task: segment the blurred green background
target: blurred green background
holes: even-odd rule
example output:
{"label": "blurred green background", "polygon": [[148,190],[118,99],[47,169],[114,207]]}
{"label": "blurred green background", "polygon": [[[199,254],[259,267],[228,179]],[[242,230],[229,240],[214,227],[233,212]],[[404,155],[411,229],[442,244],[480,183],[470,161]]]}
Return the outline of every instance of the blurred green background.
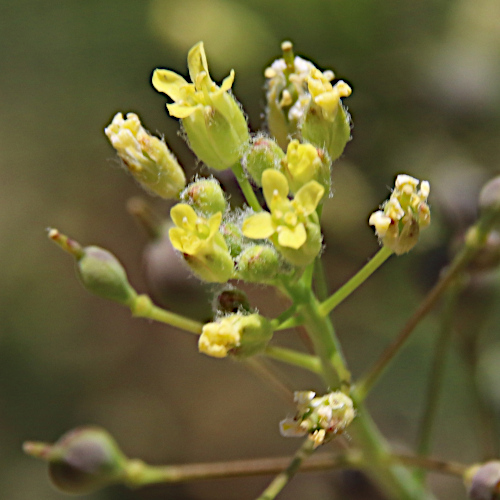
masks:
{"label": "blurred green background", "polygon": [[[102,131],[117,111],[138,113],[149,130],[163,134],[190,174],[195,160],[177,133],[177,123],[166,114],[164,96],[155,93],[149,81],[155,67],[167,67],[185,74],[187,49],[204,39],[213,78],[219,82],[233,67],[237,73],[234,91],[245,108],[253,132],[261,127],[264,104],[262,70],[280,55],[280,42],[291,38],[297,52],[349,82],[354,93],[345,101],[353,118],[353,140],[333,169],[335,195],[325,210],[325,260],[331,291],[340,285],[378,249],[366,218],[386,197],[397,173],[405,172],[431,182],[432,225],[412,254],[392,260],[338,310],[335,321],[354,374],[361,374],[396,334],[446,262],[450,244],[475,216],[475,199],[482,183],[500,170],[500,3],[496,0],[350,0],[142,0],[37,0],[1,0],[0,5],[0,260],[0,498],[11,500],[57,500],[65,497],[50,487],[43,464],[21,454],[21,443],[27,439],[52,441],[71,428],[88,423],[105,426],[128,453],[154,463],[181,463],[290,454],[299,443],[279,437],[278,422],[293,410],[253,373],[234,362],[213,360],[197,353],[195,337],[130,317],[129,311],[88,295],[76,281],[71,260],[45,238],[45,227],[54,226],[85,244],[97,244],[113,251],[124,263],[137,290],[147,291],[142,254],[147,237],[126,212],[126,201],[142,191],[120,167]],[[414,445],[438,319],[436,314],[426,320],[368,400],[378,423],[399,448],[409,450]],[[482,459],[481,428],[465,365],[456,342],[448,361],[445,391],[438,417],[434,452],[439,456],[466,462]],[[496,304],[497,275],[479,276],[457,317],[457,337],[477,334],[480,320],[484,318],[479,356],[480,381],[495,418],[500,407],[500,340],[496,328],[500,315]],[[254,498],[269,481],[269,477],[148,488],[136,492],[117,486],[85,497],[90,500],[219,499]],[[289,499],[375,498],[356,473],[301,475],[282,496]],[[207,319],[209,309],[196,303],[193,278],[183,296],[179,291],[179,262],[170,260],[160,266],[172,273],[165,305]],[[441,498],[466,498],[459,480],[432,475],[431,481]],[[280,366],[295,389],[318,388],[316,379]],[[260,289],[252,291],[264,314],[278,311],[284,305]],[[298,342],[292,334],[280,334],[290,345]],[[169,205],[153,200],[165,215]]]}

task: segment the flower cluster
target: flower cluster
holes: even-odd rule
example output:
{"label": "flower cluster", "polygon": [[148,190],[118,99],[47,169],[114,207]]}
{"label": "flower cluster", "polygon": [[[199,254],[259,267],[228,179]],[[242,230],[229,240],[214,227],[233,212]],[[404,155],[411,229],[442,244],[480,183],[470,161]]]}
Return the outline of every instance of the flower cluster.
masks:
{"label": "flower cluster", "polygon": [[371,214],[369,224],[375,227],[376,233],[381,243],[399,255],[408,252],[418,241],[420,229],[426,228],[430,223],[430,211],[427,201],[430,190],[429,182],[416,179],[408,175],[403,174],[397,176],[394,189],[389,199],[383,204],[381,209]]}
{"label": "flower cluster", "polygon": [[356,413],[354,409],[352,400],[345,394],[339,391],[329,393],[323,396],[316,397],[315,393],[311,391],[295,391],[294,401],[297,403],[297,414],[292,418],[283,419],[280,423],[280,430],[282,435],[288,437],[298,437],[308,435],[308,438],[314,442],[314,447],[317,447],[338,435],[343,433],[353,420]]}

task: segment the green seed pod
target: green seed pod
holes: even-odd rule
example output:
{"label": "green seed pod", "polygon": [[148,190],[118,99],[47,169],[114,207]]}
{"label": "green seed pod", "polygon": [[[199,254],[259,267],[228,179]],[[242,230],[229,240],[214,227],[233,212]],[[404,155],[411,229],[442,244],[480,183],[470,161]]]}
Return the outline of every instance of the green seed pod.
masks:
{"label": "green seed pod", "polygon": [[227,205],[226,199],[223,191],[219,183],[216,179],[203,179],[188,185],[181,195],[181,200],[191,205],[197,211],[206,216],[210,216],[218,212],[224,213],[226,211]]}
{"label": "green seed pod", "polygon": [[279,145],[274,140],[263,135],[259,135],[253,139],[251,144],[244,156],[242,162],[248,173],[252,178],[257,186],[261,187],[262,185],[261,178],[264,171],[268,169],[280,169],[281,162],[284,158],[285,154]]}
{"label": "green seed pod", "polygon": [[74,494],[86,494],[123,480],[126,472],[127,459],[111,436],[103,429],[96,427],[82,427],[71,431],[60,438],[54,445],[29,442],[24,444],[24,452],[47,461],[49,465],[49,476],[55,487],[65,493]]}
{"label": "green seed pod", "polygon": [[137,294],[128,281],[126,271],[116,257],[108,251],[99,247],[91,246],[82,248],[77,242],[63,235],[53,228],[49,233],[49,238],[56,242],[62,248],[75,257],[77,274],[84,287],[90,292],[104,298],[116,301],[124,305],[128,306],[134,301]]}
{"label": "green seed pod", "polygon": [[268,245],[252,245],[244,250],[239,257],[237,267],[238,276],[242,279],[249,282],[264,283],[268,283],[273,281],[279,273],[281,269],[280,260],[278,253],[274,248]]}

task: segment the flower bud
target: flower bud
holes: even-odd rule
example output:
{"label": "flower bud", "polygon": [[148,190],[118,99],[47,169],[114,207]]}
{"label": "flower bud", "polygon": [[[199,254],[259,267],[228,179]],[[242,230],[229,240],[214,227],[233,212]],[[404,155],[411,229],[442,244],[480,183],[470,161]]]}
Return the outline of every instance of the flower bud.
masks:
{"label": "flower bud", "polygon": [[241,159],[244,150],[250,139],[246,119],[238,103],[229,92],[234,80],[234,71],[225,79],[220,88],[211,80],[203,44],[201,41],[189,51],[188,58],[189,73],[193,83],[188,83],[183,77],[169,70],[158,69],[154,71],[152,83],[157,91],[167,94],[175,103],[166,105],[170,115],[181,119],[184,130],[186,134],[191,148],[198,158],[212,168],[220,170],[230,168]]}
{"label": "flower bud", "polygon": [[223,191],[219,183],[216,179],[212,178],[213,179],[205,179],[197,181],[188,185],[186,189],[182,192],[181,197],[182,201],[190,204],[197,211],[208,217],[213,215],[218,212],[225,213],[227,206],[227,202]]}
{"label": "flower bud", "polygon": [[479,198],[479,207],[481,211],[481,214],[495,220],[497,224],[500,219],[500,176],[497,176],[485,184],[480,193]]}
{"label": "flower bud", "polygon": [[116,301],[124,305],[129,306],[133,303],[137,295],[135,291],[130,285],[125,271],[123,267],[116,257],[108,251],[97,246],[82,247],[75,241],[60,233],[55,229],[49,230],[49,238],[55,242],[66,251],[75,257],[77,274],[84,287],[90,292],[104,298]]}
{"label": "flower bud", "polygon": [[339,391],[329,393],[324,396],[316,397],[315,393],[311,391],[296,391],[294,400],[297,404],[297,413],[294,418],[288,418],[280,422],[280,430],[282,435],[288,437],[297,437],[308,435],[308,438],[314,442],[314,448],[332,439],[336,436],[343,433],[353,420],[356,414],[351,398],[345,394]]}
{"label": "flower bud", "polygon": [[198,347],[199,351],[213,357],[222,358],[230,354],[239,357],[247,357],[258,353],[265,349],[272,336],[273,332],[270,322],[264,317],[257,314],[246,315],[238,314],[234,314],[222,318],[215,322],[205,324],[199,339]]}
{"label": "flower bud", "polygon": [[331,163],[328,154],[324,151],[308,143],[301,144],[296,140],[292,140],[289,144],[287,150],[286,157],[282,163],[282,170],[288,180],[291,192],[295,193],[309,181],[315,180],[325,188],[324,197],[328,196],[331,186],[330,165]]}
{"label": "flower bud", "polygon": [[464,482],[467,489],[468,497],[472,500],[496,500],[500,499],[500,461],[491,461],[486,463],[474,465],[467,470],[464,475]]}
{"label": "flower bud", "polygon": [[255,137],[245,154],[242,162],[247,171],[257,186],[261,187],[262,183],[261,179],[264,171],[268,169],[281,169],[281,162],[284,158],[285,154],[279,145],[272,139],[263,135],[260,135]]}
{"label": "flower bud", "polygon": [[315,67],[312,63],[293,54],[293,47],[290,41],[282,42],[283,58],[274,61],[272,65],[265,70],[266,84],[266,99],[267,103],[266,110],[267,125],[270,132],[281,148],[285,150],[290,138],[298,135],[301,121],[309,104],[310,98],[307,87],[307,80],[310,73]]}
{"label": "flower bud", "polygon": [[153,136],[143,128],[138,116],[130,112],[124,120],[122,113],[117,113],[112,122],[105,130],[106,135],[129,171],[138,182],[146,189],[166,199],[178,199],[180,193],[185,186],[186,182],[184,173],[176,158],[168,148],[164,141]]}
{"label": "flower bud", "polygon": [[[412,249],[418,241],[420,229],[425,229],[430,223],[430,210],[427,203],[430,187],[427,181],[420,181],[408,175],[403,174],[397,176],[394,189],[389,199],[382,205],[382,209],[372,213],[369,219],[369,224],[375,227],[375,230],[381,244],[388,247],[398,255],[405,253]],[[420,189],[417,188],[420,182]]]}
{"label": "flower bud", "polygon": [[279,274],[282,268],[279,256],[274,247],[267,245],[253,245],[246,248],[239,256],[237,266],[237,272],[239,277],[244,280],[249,282],[264,283],[272,282]]}
{"label": "flower bud", "polygon": [[49,463],[49,475],[54,486],[63,492],[73,494],[86,494],[123,480],[125,476],[127,459],[111,436],[104,430],[97,427],[82,427],[71,431],[64,435],[54,445],[34,442],[27,442],[22,446],[25,452],[35,457],[43,459]]}
{"label": "flower bud", "polygon": [[214,306],[214,311],[225,314],[241,312],[250,312],[250,304],[247,296],[245,292],[232,286],[227,288],[218,293],[215,299]]}
{"label": "flower bud", "polygon": [[349,115],[339,99],[351,95],[351,89],[345,82],[341,81],[332,86],[330,82],[334,74],[330,72],[322,72],[315,68],[311,72],[308,79],[308,88],[312,98],[302,120],[301,133],[304,140],[328,151],[331,161],[335,161],[342,153],[347,143],[350,139],[351,124]]}
{"label": "flower bud", "polygon": [[220,228],[220,233],[222,234],[227,245],[231,256],[235,258],[241,253],[243,246],[244,241],[244,237],[240,228],[238,225],[230,222],[222,222]]}

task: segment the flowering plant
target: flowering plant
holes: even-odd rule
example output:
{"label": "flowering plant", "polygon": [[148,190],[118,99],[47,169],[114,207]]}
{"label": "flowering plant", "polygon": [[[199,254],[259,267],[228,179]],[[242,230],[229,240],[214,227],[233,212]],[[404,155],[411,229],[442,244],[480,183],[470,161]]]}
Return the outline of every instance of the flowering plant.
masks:
{"label": "flowering plant", "polygon": [[[429,182],[399,173],[389,199],[368,217],[382,248],[357,274],[330,296],[314,291],[322,281],[321,254],[322,246],[321,215],[330,195],[332,162],[340,156],[350,138],[351,120],[342,100],[352,94],[349,84],[335,80],[333,71],[320,71],[310,62],[294,56],[291,42],[284,42],[283,55],[266,70],[267,125],[269,133],[251,135],[242,108],[230,92],[235,76],[232,70],[220,87],[211,80],[203,44],[196,44],[187,55],[191,83],[170,70],[155,70],[152,85],[174,102],[166,105],[170,115],[180,120],[190,146],[201,162],[216,170],[232,170],[245,197],[246,208],[232,207],[216,178],[187,180],[183,169],[165,143],[147,132],[136,114],[118,114],[104,131],[127,169],[146,190],[175,203],[169,212],[172,224],[168,234],[172,248],[196,278],[209,283],[228,284],[216,297],[213,319],[204,324],[156,306],[147,295],[136,293],[116,256],[96,246],[84,247],[53,228],[48,236],[75,259],[79,278],[86,289],[129,308],[134,316],[153,319],[197,335],[199,351],[214,358],[252,359],[257,365],[263,356],[315,373],[324,385],[324,395],[307,390],[295,391],[296,414],[281,421],[281,435],[306,438],[258,500],[274,499],[300,468],[353,466],[366,472],[390,498],[401,500],[430,500],[435,497],[425,485],[423,469],[436,469],[464,477],[471,498],[498,498],[498,462],[468,466],[437,461],[426,456],[428,431],[423,433],[418,455],[397,455],[378,429],[364,403],[368,394],[421,319],[444,293],[459,290],[457,283],[480,252],[485,251],[500,213],[500,181],[492,181],[482,190],[480,219],[468,231],[464,247],[392,344],[365,374],[354,382],[329,314],[391,256],[405,254],[417,244],[421,231],[430,225]],[[53,445],[28,441],[25,451],[48,461],[52,479],[57,487],[71,493],[83,493],[120,482],[133,487],[160,482],[170,482],[235,473],[234,464],[207,464],[194,474],[187,466],[153,466],[126,457],[105,430],[91,427],[74,430]],[[258,312],[237,287],[242,281],[271,286],[290,303],[278,317],[268,318]],[[297,351],[278,345],[274,333],[301,326],[307,334],[314,352]],[[349,438],[344,450],[323,457],[323,461],[307,460],[316,449],[347,434]],[[242,463],[237,474],[275,471],[265,463],[252,467]],[[421,472],[412,475],[408,467],[416,467]]]}

